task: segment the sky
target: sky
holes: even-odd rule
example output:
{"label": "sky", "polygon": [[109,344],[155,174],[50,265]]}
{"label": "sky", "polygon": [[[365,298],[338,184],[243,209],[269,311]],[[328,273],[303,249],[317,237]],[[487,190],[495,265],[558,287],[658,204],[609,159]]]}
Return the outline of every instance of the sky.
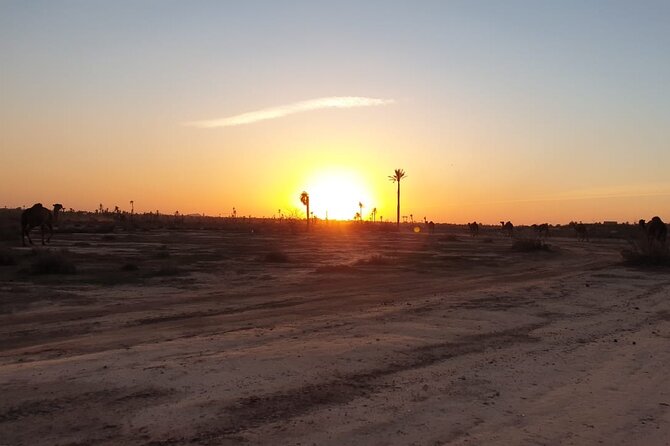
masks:
{"label": "sky", "polygon": [[239,215],[267,216],[304,212],[298,196],[304,189],[310,193],[312,209],[319,217],[352,218],[362,202],[365,217],[376,207],[378,216],[394,218],[397,186],[387,179],[399,167],[408,173],[401,183],[401,214],[443,222],[566,223],[570,221],[635,221],[657,215],[670,220],[670,2],[664,1],[288,1],[182,1],[162,0],[0,1],[0,206],[14,207],[59,202],[70,208],[92,210],[100,205],[128,210],[133,199],[136,212],[151,211],[229,215],[234,207]]}

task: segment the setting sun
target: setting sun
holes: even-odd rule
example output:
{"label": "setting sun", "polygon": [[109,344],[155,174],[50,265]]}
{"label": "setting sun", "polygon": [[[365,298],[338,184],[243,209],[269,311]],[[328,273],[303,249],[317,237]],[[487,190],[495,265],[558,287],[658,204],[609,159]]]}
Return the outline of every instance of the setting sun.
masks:
{"label": "setting sun", "polygon": [[316,216],[323,219],[327,218],[332,219],[346,220],[353,219],[356,213],[360,211],[358,203],[363,203],[363,220],[367,218],[374,207],[380,207],[370,188],[361,176],[352,171],[341,169],[334,169],[315,174],[307,181],[305,189],[310,195],[311,212]]}

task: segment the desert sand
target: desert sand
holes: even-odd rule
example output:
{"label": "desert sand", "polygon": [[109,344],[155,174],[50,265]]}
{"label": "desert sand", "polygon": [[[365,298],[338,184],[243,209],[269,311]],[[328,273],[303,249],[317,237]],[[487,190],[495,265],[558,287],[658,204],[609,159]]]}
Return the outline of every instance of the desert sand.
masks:
{"label": "desert sand", "polygon": [[0,267],[0,445],[528,445],[670,445],[670,270],[633,269],[621,265],[622,239],[579,242],[573,238],[550,238],[551,251],[513,252],[510,239],[493,230],[474,238],[462,233],[315,232],[308,234],[231,233],[212,231],[161,231],[125,234],[56,234],[49,250],[66,249],[78,272],[70,275],[35,275],[23,270],[33,255],[32,248],[10,247],[19,264]]}

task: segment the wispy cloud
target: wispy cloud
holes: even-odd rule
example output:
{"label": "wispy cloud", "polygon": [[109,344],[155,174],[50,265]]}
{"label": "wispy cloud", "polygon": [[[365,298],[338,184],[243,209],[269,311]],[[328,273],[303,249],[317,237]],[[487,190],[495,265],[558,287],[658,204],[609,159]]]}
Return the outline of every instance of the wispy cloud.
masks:
{"label": "wispy cloud", "polygon": [[391,99],[382,99],[362,97],[325,97],[274,107],[259,110],[223,118],[217,119],[188,122],[183,125],[201,128],[210,128],[234,126],[249,124],[261,121],[279,118],[293,114],[329,108],[347,108],[379,106],[393,104],[395,101]]}

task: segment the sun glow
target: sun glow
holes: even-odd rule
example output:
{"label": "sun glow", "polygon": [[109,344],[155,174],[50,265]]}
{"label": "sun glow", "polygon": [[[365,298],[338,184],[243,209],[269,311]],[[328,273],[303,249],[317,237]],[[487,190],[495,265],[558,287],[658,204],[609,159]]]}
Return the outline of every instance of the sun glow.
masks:
{"label": "sun glow", "polygon": [[305,190],[310,194],[310,210],[316,216],[322,219],[329,219],[348,220],[353,219],[356,213],[360,212],[359,203],[363,204],[362,214],[364,221],[368,219],[374,207],[378,207],[368,186],[361,177],[352,171],[340,170],[329,170],[312,176],[308,182]]}

